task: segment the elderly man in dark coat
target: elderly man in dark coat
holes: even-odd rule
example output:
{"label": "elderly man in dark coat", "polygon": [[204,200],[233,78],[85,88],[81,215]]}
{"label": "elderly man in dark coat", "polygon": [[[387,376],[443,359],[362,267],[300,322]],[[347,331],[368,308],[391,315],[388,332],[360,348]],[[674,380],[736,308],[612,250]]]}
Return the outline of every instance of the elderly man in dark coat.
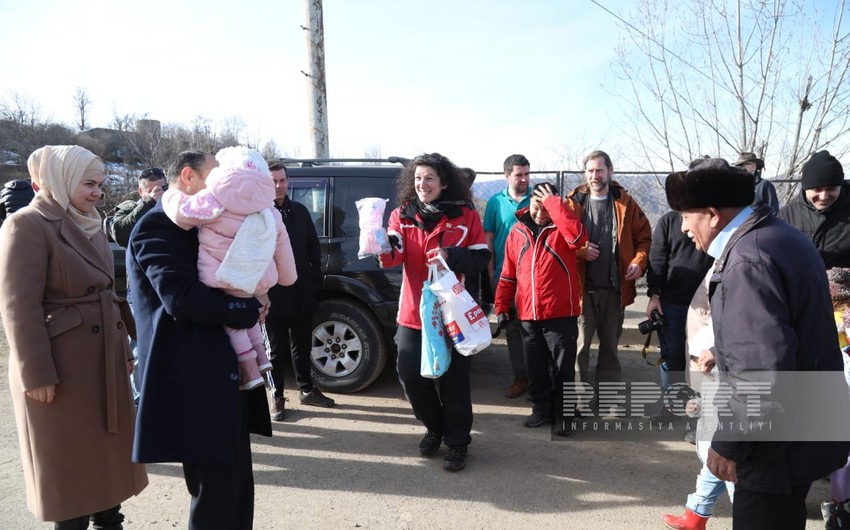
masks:
{"label": "elderly man in dark coat", "polygon": [[[265,306],[255,298],[237,298],[203,285],[198,278],[198,230],[185,231],[169,220],[159,203],[135,225],[127,253],[127,267],[133,306],[138,328],[138,353],[142,384],[133,457],[137,463],[182,462],[188,491],[192,497],[189,528],[252,528],[254,489],[249,432],[271,436],[271,424],[264,388],[239,392],[239,373],[235,354],[223,326],[245,330],[255,324]],[[170,172],[170,185],[190,195],[204,189],[206,176],[217,163],[211,155],[195,151],[180,153]]]}
{"label": "elderly man in dark coat", "polygon": [[[709,289],[715,338],[715,355],[721,383],[733,389],[714,402],[720,410],[731,411],[730,429],[714,432],[707,465],[719,479],[736,482],[733,522],[735,528],[762,529],[804,529],[806,524],[805,499],[812,482],[846,463],[850,443],[832,437],[824,430],[799,428],[811,416],[844,418],[835,422],[846,423],[849,397],[842,375],[843,364],[837,341],[826,274],[815,248],[800,232],[772,215],[768,206],[751,209],[754,193],[751,175],[721,159],[701,159],[693,163],[688,171],[670,174],[666,182],[667,199],[672,209],[682,212],[682,230],[690,235],[697,247],[716,259]],[[770,390],[754,410],[745,389],[765,382]],[[827,401],[819,399],[805,417],[793,414],[814,394],[830,397]],[[751,420],[769,422],[782,435],[773,438],[758,431]],[[823,389],[794,383],[813,375],[823,378]]]}

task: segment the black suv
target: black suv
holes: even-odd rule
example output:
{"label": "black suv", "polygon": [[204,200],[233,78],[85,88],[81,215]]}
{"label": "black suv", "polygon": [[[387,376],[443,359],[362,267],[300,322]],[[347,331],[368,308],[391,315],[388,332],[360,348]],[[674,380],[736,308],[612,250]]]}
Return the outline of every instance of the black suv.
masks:
{"label": "black suv", "polygon": [[[314,317],[311,354],[314,381],[320,388],[335,392],[356,392],[368,386],[381,374],[392,352],[402,277],[401,268],[381,269],[375,258],[359,259],[359,222],[355,201],[367,197],[388,197],[383,226],[387,226],[390,213],[395,206],[395,182],[407,159],[393,157],[384,160],[344,159],[323,160],[281,159],[287,168],[289,198],[305,205],[312,216],[320,242],[324,280],[319,292],[319,304]],[[126,292],[125,250],[110,240],[115,261],[117,291]]]}
{"label": "black suv", "polygon": [[341,159],[325,160],[306,160],[280,159],[286,165],[289,182],[288,196],[293,200],[305,205],[312,215],[321,246],[324,281],[319,293],[319,305],[314,317],[311,355],[314,381],[320,388],[336,392],[355,392],[366,387],[381,374],[392,352],[402,277],[401,268],[382,269],[375,258],[358,259],[359,229],[356,201],[366,197],[388,198],[383,225],[387,226],[389,216],[395,205],[395,183],[406,159],[392,157],[384,160]]}

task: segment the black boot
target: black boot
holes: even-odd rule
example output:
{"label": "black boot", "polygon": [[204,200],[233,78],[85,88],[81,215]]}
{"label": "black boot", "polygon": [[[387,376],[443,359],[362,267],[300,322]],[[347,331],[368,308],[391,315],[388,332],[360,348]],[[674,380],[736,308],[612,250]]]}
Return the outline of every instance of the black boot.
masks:
{"label": "black boot", "polygon": [[54,530],[84,530],[88,529],[90,516],[86,515],[72,519],[54,522]]}
{"label": "black boot", "polygon": [[284,421],[286,414],[285,407],[285,403],[288,399],[283,396],[275,397],[274,407],[275,405],[275,412],[273,416],[273,421]]}
{"label": "black boot", "polygon": [[467,455],[467,446],[449,446],[449,452],[444,458],[444,469],[448,471],[454,472],[462,470],[465,468]]}
{"label": "black boot", "polygon": [[95,513],[91,516],[92,526],[93,530],[122,530],[124,518],[120,511],[121,507],[120,504],[112,508]]}

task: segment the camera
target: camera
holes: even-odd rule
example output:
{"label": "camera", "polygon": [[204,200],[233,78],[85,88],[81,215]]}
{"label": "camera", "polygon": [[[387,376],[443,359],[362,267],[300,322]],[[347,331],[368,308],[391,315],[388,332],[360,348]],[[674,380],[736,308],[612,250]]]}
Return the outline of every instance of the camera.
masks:
{"label": "camera", "polygon": [[644,321],[639,323],[638,326],[640,333],[645,335],[655,331],[663,332],[666,328],[668,323],[666,317],[657,310],[653,310],[650,315],[650,319]]}

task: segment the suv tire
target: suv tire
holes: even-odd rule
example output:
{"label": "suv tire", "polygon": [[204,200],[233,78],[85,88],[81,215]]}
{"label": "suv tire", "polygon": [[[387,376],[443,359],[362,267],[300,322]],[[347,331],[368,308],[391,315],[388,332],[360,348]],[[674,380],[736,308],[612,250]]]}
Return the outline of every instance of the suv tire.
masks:
{"label": "suv tire", "polygon": [[379,323],[372,313],[361,303],[343,298],[334,298],[320,301],[314,316],[314,324],[311,346],[311,360],[312,376],[316,385],[324,390],[341,393],[357,392],[371,384],[382,372],[387,362],[389,348],[383,339]]}

